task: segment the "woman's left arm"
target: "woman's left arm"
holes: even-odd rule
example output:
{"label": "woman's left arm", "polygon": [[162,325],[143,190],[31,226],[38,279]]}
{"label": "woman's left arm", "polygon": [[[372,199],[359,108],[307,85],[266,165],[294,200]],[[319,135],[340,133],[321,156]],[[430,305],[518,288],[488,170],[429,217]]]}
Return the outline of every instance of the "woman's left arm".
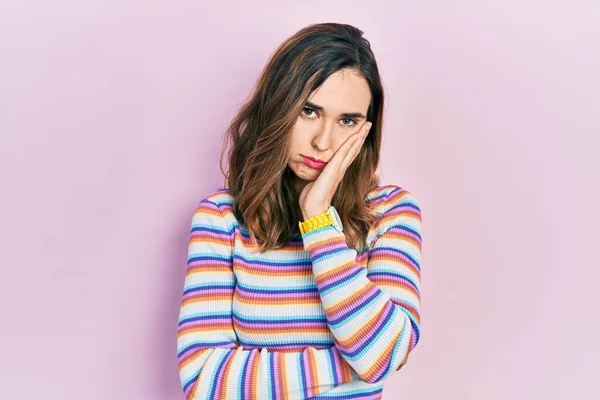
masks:
{"label": "woman's left arm", "polygon": [[369,251],[369,257],[366,269],[356,261],[357,251],[347,246],[344,233],[331,226],[314,229],[302,235],[305,249],[309,252],[313,266],[313,271],[329,327],[334,337],[335,344],[344,358],[363,381],[371,383],[382,381],[406,363],[409,354],[417,345],[420,335],[420,275],[421,253],[421,210],[415,197],[405,189],[397,187],[386,198],[385,211],[378,222],[379,230]]}

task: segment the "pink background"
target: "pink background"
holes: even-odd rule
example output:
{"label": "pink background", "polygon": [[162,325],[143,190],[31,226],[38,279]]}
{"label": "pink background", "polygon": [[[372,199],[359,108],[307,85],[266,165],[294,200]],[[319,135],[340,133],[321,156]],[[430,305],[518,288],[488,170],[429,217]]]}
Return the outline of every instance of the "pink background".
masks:
{"label": "pink background", "polygon": [[0,287],[0,399],[182,399],[176,363],[176,330],[191,217],[198,200],[223,182],[217,165],[222,134],[276,45],[308,23],[331,21],[352,23],[365,31],[378,59],[388,98],[381,175],[384,183],[401,184],[421,200],[424,223],[422,273],[422,338],[406,367],[386,382],[383,399],[599,399],[597,376],[600,359],[599,272],[600,132],[600,6],[594,1],[382,1],[218,2],[117,0],[53,1],[4,0],[0,4]]}

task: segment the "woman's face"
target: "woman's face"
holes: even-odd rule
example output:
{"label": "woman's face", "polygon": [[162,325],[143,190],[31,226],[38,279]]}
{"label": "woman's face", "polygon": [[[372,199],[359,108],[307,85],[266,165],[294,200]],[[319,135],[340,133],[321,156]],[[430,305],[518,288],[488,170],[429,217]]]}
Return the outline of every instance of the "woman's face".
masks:
{"label": "woman's face", "polygon": [[[367,112],[371,99],[370,89],[366,80],[354,70],[345,69],[338,71],[327,78],[319,88],[313,92],[297,119],[292,131],[291,148],[291,156],[288,162],[288,166],[293,172],[295,176],[295,188],[299,194],[306,184],[317,179],[325,165],[333,156],[337,150],[352,133],[357,132],[365,121]],[[311,157],[325,162],[325,164],[315,163],[305,159],[304,157]]]}

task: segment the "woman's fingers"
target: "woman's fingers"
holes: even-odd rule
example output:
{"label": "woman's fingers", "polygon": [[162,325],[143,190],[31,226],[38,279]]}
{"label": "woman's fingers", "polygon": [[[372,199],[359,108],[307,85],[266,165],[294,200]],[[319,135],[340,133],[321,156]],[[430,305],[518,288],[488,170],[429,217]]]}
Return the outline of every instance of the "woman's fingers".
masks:
{"label": "woman's fingers", "polygon": [[346,154],[342,163],[341,167],[344,172],[351,163],[352,163],[359,152],[369,131],[372,124],[371,122],[366,122],[361,128],[361,130],[356,134],[357,136],[349,150]]}
{"label": "woman's fingers", "polygon": [[371,122],[365,122],[358,131],[354,133],[341,145],[320,175],[324,180],[328,175],[337,182],[341,181],[349,164],[353,161],[354,157],[357,155],[372,124]]}
{"label": "woman's fingers", "polygon": [[369,122],[365,122],[358,131],[350,136],[338,149],[332,158],[327,164],[317,179],[310,185],[306,185],[300,196],[299,202],[302,209],[305,210],[310,208],[315,209],[321,209],[323,204],[330,204],[331,200],[335,193],[339,184],[344,176],[347,168],[359,152],[372,124]]}
{"label": "woman's fingers", "polygon": [[329,160],[328,166],[341,168],[342,165],[345,158],[356,142],[360,137],[362,129],[349,136],[343,144],[339,147],[334,155],[330,161]]}

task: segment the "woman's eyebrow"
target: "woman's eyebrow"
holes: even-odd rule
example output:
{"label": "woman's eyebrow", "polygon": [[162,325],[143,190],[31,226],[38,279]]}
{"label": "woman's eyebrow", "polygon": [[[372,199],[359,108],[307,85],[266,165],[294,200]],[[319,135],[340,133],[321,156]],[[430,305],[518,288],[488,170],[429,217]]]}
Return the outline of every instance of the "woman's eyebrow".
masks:
{"label": "woman's eyebrow", "polygon": [[[358,119],[362,118],[366,118],[366,117],[363,113],[357,112],[353,112],[355,113],[344,113],[340,115],[344,118],[358,118]],[[306,105],[307,106],[316,110],[320,111],[324,110],[324,108],[313,103],[307,100]]]}

